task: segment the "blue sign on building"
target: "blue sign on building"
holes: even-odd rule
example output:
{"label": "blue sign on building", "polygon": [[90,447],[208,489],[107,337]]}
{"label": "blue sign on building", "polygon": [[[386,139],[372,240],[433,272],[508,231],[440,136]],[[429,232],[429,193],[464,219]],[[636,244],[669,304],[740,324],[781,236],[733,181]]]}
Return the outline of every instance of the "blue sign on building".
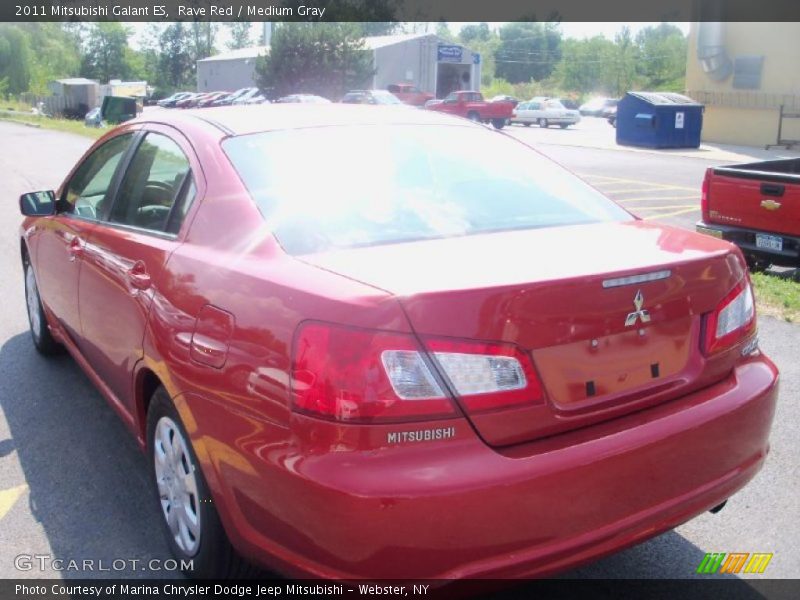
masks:
{"label": "blue sign on building", "polygon": [[463,47],[458,45],[442,44],[438,44],[438,62],[446,62],[461,63],[463,58]]}

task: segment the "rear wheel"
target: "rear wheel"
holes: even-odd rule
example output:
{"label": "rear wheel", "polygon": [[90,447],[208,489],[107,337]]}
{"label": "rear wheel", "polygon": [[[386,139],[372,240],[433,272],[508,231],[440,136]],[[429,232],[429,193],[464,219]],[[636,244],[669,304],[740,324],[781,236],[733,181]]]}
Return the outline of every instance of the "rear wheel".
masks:
{"label": "rear wheel", "polygon": [[492,124],[495,129],[499,130],[504,128],[506,124],[506,119],[492,119]]}
{"label": "rear wheel", "polygon": [[747,254],[745,257],[748,268],[752,273],[762,272],[766,270],[770,267],[769,261],[757,257],[752,255]]}
{"label": "rear wheel", "polygon": [[30,330],[35,349],[43,355],[52,355],[61,351],[62,347],[53,337],[49,329],[44,311],[38,291],[38,287],[32,265],[27,260],[24,264],[25,278],[25,287],[26,303]]}
{"label": "rear wheel", "polygon": [[547,128],[549,127],[549,123],[547,119],[539,119],[539,126],[542,128]]}
{"label": "rear wheel", "polygon": [[191,562],[192,567],[184,571],[186,575],[195,578],[220,578],[245,577],[257,571],[238,556],[228,540],[212,500],[209,489],[178,413],[164,388],[160,386],[154,394],[148,411],[147,426],[147,441],[152,477],[168,543],[177,560]]}

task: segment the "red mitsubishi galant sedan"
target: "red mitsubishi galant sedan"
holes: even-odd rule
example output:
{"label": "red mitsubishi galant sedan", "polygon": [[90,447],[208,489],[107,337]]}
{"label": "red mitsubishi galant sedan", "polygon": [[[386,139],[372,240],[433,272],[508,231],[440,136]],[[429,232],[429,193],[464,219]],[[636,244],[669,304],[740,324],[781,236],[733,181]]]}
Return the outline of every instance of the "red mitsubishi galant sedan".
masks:
{"label": "red mitsubishi galant sedan", "polygon": [[744,260],[736,247],[724,241],[637,219],[571,174],[514,138],[459,118],[406,108],[294,104],[163,112],[115,128],[88,151],[59,190],[22,196],[21,254],[33,344],[44,354],[66,347],[146,449],[165,530],[176,557],[193,560],[193,575],[222,576],[238,573],[243,559],[291,575],[339,578],[434,578],[539,576],[555,573],[650,538],[724,502],[751,479],[764,462],[777,394],[778,370],[757,348],[754,300]]}

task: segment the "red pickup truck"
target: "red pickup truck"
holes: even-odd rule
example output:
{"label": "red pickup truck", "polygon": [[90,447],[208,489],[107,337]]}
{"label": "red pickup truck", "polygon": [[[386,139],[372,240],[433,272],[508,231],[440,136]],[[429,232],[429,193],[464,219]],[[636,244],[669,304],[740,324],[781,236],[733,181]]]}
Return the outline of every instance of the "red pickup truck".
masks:
{"label": "red pickup truck", "polygon": [[426,104],[427,109],[443,112],[486,123],[491,122],[496,129],[502,129],[511,117],[514,109],[514,103],[509,101],[486,102],[480,92],[470,91],[457,91],[448,95],[444,100]]}
{"label": "red pickup truck", "polygon": [[730,241],[740,247],[752,269],[762,269],[772,265],[800,267],[800,159],[782,159],[753,163],[709,168],[706,172],[703,184],[701,201],[702,219],[696,226],[697,231]]}
{"label": "red pickup truck", "polygon": [[430,93],[422,91],[412,84],[400,83],[387,86],[387,90],[394,95],[404,103],[414,106],[423,106],[430,100],[434,99],[434,95]]}

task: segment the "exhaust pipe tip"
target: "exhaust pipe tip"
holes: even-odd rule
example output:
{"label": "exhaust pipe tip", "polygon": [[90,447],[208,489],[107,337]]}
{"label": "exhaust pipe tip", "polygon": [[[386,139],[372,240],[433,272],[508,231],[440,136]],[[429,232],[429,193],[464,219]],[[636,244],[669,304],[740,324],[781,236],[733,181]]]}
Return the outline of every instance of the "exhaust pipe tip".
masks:
{"label": "exhaust pipe tip", "polygon": [[720,512],[726,505],[728,500],[724,501],[718,505],[710,509],[709,512],[712,514],[716,514]]}

